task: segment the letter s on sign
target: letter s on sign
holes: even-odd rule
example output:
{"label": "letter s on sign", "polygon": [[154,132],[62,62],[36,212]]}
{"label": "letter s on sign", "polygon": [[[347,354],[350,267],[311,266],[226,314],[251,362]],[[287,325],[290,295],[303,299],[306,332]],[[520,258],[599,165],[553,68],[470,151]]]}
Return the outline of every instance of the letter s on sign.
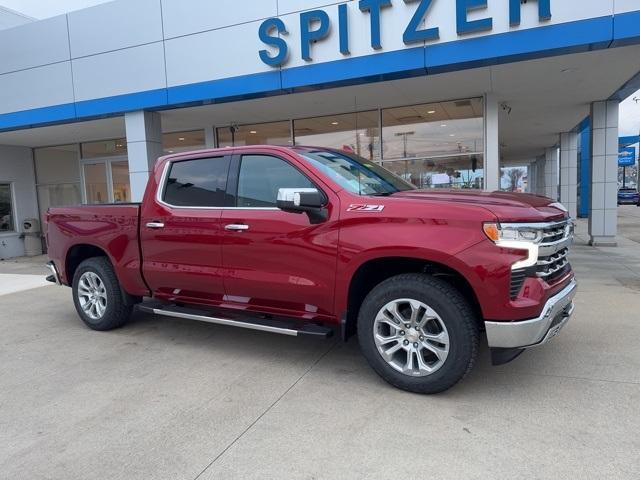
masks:
{"label": "letter s on sign", "polygon": [[278,18],[271,18],[266,20],[260,25],[259,32],[259,37],[261,41],[267,45],[272,46],[278,49],[278,53],[274,56],[271,56],[268,50],[260,50],[259,53],[260,59],[266,64],[274,67],[281,65],[286,61],[288,54],[288,46],[285,40],[277,36],[273,36],[271,35],[274,30],[279,34],[287,34],[286,26],[282,20]]}

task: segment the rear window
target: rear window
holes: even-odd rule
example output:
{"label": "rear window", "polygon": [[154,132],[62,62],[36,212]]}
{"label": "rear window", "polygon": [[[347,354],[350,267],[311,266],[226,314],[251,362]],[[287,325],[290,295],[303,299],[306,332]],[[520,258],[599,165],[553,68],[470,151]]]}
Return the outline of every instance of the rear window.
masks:
{"label": "rear window", "polygon": [[183,207],[223,207],[228,205],[226,189],[230,161],[228,156],[211,158],[197,159],[175,162],[171,164],[162,200],[169,205]]}

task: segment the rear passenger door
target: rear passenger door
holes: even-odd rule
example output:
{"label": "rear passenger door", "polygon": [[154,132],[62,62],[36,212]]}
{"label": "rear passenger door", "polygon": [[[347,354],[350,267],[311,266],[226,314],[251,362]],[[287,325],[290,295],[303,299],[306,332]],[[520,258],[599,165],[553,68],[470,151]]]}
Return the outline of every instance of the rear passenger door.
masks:
{"label": "rear passenger door", "polygon": [[224,294],[222,275],[222,236],[224,231],[221,226],[222,209],[232,203],[226,191],[231,156],[222,155],[215,157],[176,159],[165,166],[155,199],[145,199],[141,216],[141,240],[143,259],[142,269],[146,281],[156,297],[164,300],[211,304],[216,305],[222,301]]}
{"label": "rear passenger door", "polygon": [[338,214],[336,209],[331,209],[329,221],[312,226],[307,215],[283,212],[276,207],[278,188],[319,188],[336,205],[337,199],[332,192],[323,188],[306,173],[302,172],[291,160],[272,154],[249,153],[234,156],[229,188],[235,195],[234,206],[224,210],[221,222],[224,228],[223,257],[225,280],[226,300],[232,307],[276,314],[293,315],[310,319],[331,317],[333,313],[334,288],[338,237],[337,229],[331,226]]}

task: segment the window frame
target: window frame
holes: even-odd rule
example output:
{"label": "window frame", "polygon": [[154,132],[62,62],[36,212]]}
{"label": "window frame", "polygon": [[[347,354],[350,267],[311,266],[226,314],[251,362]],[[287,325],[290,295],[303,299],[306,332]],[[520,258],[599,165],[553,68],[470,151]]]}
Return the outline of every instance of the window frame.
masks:
{"label": "window frame", "polygon": [[229,208],[228,206],[180,206],[171,204],[165,201],[164,197],[168,181],[170,171],[173,164],[191,161],[203,160],[228,159],[227,176],[227,180],[225,188],[225,204],[235,198],[231,196],[229,188],[230,175],[232,164],[232,160],[231,155],[224,154],[222,155],[208,155],[183,158],[177,158],[166,162],[160,181],[159,186],[156,191],[156,202],[166,207],[173,209],[200,210],[219,210]]}
{"label": "window frame", "polygon": [[296,165],[281,155],[271,152],[247,151],[239,152],[233,154],[230,166],[230,172],[227,185],[227,194],[233,201],[233,206],[227,209],[234,210],[279,211],[279,207],[238,207],[238,188],[240,175],[241,161],[243,156],[254,156],[258,155],[262,156],[273,157],[286,163],[297,171],[313,185],[323,197],[323,207],[328,204],[329,198],[322,187],[320,187],[316,181],[303,171]]}
{"label": "window frame", "polygon": [[10,205],[10,213],[12,217],[12,230],[0,230],[0,236],[11,236],[15,235],[19,233],[17,221],[17,215],[15,193],[13,182],[9,181],[0,181],[0,185],[4,185],[8,186],[9,191]]}

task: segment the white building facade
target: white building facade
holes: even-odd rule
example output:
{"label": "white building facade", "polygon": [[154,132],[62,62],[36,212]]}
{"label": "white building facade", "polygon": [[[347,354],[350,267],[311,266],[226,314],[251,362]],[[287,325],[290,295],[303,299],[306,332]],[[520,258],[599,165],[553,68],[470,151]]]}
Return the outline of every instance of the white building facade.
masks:
{"label": "white building facade", "polygon": [[43,218],[48,207],[71,204],[140,201],[154,161],[163,154],[193,149],[253,144],[309,144],[347,149],[379,163],[422,188],[526,189],[561,200],[577,215],[580,191],[578,125],[592,118],[588,182],[591,238],[594,244],[615,244],[617,183],[617,103],[640,87],[640,4],[635,0],[541,0],[369,0],[332,2],[327,0],[121,0],[0,31],[0,259],[24,254],[21,225],[26,218]]}

